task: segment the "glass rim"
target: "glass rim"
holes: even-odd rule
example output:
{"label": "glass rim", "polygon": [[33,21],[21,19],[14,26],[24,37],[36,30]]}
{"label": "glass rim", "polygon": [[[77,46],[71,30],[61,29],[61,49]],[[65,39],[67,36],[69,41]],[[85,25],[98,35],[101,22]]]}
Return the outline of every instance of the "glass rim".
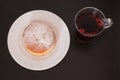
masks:
{"label": "glass rim", "polygon": [[102,14],[103,18],[103,19],[107,19],[106,18],[103,12],[97,8],[93,7],[85,7],[81,9],[80,9],[75,15],[74,23],[76,28],[79,33],[81,33],[81,35],[88,37],[93,37],[97,36],[103,32],[105,28],[104,24],[103,27],[103,29],[101,31],[94,35],[87,35],[83,34],[80,32],[76,23],[77,18],[80,12],[81,12],[86,9],[92,9],[96,10]]}

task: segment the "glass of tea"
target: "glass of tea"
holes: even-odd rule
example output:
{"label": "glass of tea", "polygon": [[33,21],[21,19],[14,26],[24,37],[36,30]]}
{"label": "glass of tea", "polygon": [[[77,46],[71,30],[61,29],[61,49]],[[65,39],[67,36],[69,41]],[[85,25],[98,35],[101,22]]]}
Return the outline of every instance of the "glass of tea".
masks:
{"label": "glass of tea", "polygon": [[78,40],[83,43],[90,43],[93,39],[104,31],[104,29],[109,28],[113,23],[112,19],[110,18],[106,18],[102,11],[101,11],[98,9],[94,7],[86,7],[78,11],[76,15],[75,16],[75,24],[76,30],[75,32]]}

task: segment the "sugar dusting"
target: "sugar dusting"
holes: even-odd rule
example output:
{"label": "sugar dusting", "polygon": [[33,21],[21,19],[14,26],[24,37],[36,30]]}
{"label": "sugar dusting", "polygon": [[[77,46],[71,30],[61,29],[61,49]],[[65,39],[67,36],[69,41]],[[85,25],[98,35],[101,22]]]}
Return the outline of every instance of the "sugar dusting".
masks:
{"label": "sugar dusting", "polygon": [[54,31],[51,26],[44,22],[39,21],[35,21],[33,22],[27,26],[28,27],[24,30],[23,37],[23,41],[28,51],[33,54],[38,55],[43,55],[47,53],[52,50],[53,46],[54,48],[55,39],[55,35]]}

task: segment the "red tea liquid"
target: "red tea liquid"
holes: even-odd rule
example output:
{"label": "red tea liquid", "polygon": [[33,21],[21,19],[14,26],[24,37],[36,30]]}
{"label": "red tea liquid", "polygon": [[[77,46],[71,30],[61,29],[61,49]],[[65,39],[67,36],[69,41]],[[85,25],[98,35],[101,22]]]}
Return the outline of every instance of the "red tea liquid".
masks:
{"label": "red tea liquid", "polygon": [[94,14],[91,12],[92,13],[88,12],[87,13],[83,13],[78,15],[76,19],[77,31],[76,31],[78,39],[82,42],[86,43],[90,42],[93,38],[103,30],[103,21],[101,17],[96,14]]}

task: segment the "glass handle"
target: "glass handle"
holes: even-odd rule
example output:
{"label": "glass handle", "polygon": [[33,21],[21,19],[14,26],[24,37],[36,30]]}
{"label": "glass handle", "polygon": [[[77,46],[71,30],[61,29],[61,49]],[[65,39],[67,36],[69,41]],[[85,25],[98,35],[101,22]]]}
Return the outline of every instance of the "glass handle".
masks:
{"label": "glass handle", "polygon": [[108,18],[104,19],[104,27],[105,29],[110,27],[113,23],[112,19],[111,18]]}

